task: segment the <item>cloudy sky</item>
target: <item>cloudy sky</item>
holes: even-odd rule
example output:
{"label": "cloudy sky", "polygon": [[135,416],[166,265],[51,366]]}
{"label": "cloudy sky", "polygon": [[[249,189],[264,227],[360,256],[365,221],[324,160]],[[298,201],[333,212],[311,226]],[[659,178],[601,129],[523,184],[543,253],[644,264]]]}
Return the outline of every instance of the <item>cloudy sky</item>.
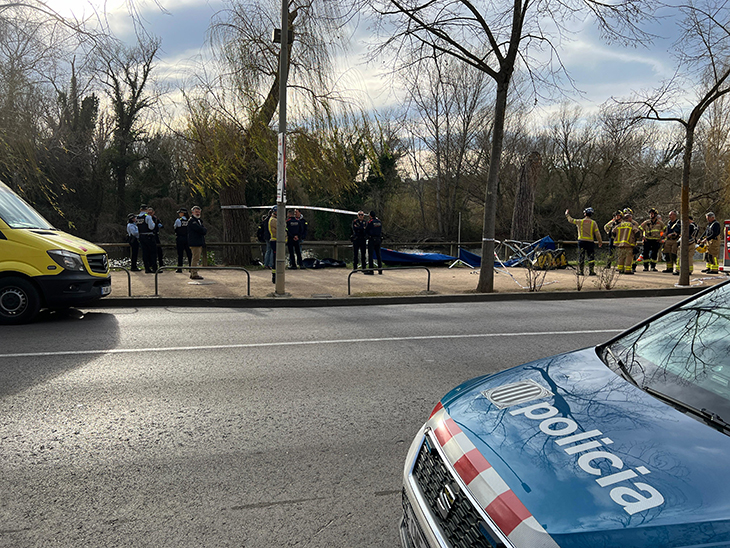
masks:
{"label": "cloudy sky", "polygon": [[[600,42],[594,29],[589,25],[576,34],[574,41],[565,45],[561,52],[562,58],[577,86],[585,95],[575,97],[587,110],[592,110],[611,97],[627,96],[633,91],[655,87],[661,79],[671,76],[674,64],[667,51],[671,43],[671,26],[665,21],[650,29],[659,37],[651,49],[632,49],[606,45]],[[214,14],[225,7],[224,0],[159,0],[158,5],[152,0],[134,0],[144,19],[146,27],[163,41],[159,68],[171,78],[184,74],[192,62],[205,48],[206,32]],[[46,0],[49,5],[63,14],[74,13],[78,18],[93,14],[92,6],[106,15],[113,30],[119,38],[135,41],[126,0]],[[382,107],[392,100],[374,69],[365,66],[361,56],[354,54],[342,64],[350,69],[352,80],[365,91],[373,106]],[[359,32],[367,33],[364,23]]]}

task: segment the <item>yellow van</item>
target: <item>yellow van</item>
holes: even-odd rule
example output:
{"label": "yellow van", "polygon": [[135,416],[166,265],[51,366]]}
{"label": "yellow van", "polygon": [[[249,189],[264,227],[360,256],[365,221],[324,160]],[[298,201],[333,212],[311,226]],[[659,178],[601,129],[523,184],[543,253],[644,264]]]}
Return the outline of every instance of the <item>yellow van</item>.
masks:
{"label": "yellow van", "polygon": [[84,240],[57,230],[6,185],[0,181],[0,324],[16,324],[31,321],[41,308],[60,309],[88,304],[111,293],[111,279],[106,252],[101,248]]}

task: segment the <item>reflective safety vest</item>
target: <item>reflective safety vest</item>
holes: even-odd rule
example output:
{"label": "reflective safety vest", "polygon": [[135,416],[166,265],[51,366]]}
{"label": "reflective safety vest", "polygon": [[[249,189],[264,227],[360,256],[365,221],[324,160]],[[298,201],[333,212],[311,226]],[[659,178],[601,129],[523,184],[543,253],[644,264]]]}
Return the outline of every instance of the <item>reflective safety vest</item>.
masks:
{"label": "reflective safety vest", "polygon": [[615,236],[614,245],[618,247],[633,247],[636,241],[635,236],[637,229],[637,225],[631,221],[624,221],[613,229]]}
{"label": "reflective safety vest", "polygon": [[642,223],[640,227],[646,239],[657,240],[661,239],[661,234],[665,227],[665,226],[661,221],[657,220],[656,222],[652,223],[651,219],[647,219]]}
{"label": "reflective safety vest", "polygon": [[602,238],[601,238],[597,223],[588,217],[579,220],[571,217],[567,216],[568,221],[576,225],[578,229],[578,241],[588,241],[592,242],[596,239],[602,245]]}
{"label": "reflective safety vest", "polygon": [[268,222],[268,226],[270,235],[270,241],[277,241],[277,216],[271,215]]}

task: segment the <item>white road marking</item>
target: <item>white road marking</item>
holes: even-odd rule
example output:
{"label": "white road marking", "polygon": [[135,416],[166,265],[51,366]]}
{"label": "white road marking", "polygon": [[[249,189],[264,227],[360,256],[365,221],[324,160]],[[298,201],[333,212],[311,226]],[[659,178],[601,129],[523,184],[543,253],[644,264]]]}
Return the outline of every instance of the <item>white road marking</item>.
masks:
{"label": "white road marking", "polygon": [[347,339],[312,341],[301,341],[258,343],[210,345],[149,348],[84,350],[44,352],[10,353],[0,354],[0,358],[54,357],[61,356],[105,354],[120,354],[154,352],[172,352],[229,349],[239,349],[315,345],[350,344],[381,342],[396,342],[405,341],[459,339],[506,337],[522,337],[568,335],[620,333],[624,329],[609,329],[607,330],[553,331],[539,332],[501,333],[466,334],[458,335],[437,335],[381,338]]}

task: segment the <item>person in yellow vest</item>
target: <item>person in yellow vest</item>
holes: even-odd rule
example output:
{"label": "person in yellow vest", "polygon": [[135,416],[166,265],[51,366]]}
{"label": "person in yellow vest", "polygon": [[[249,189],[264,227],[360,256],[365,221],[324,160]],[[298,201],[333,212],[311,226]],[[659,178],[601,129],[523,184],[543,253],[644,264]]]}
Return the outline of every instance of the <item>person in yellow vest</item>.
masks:
{"label": "person in yellow vest", "polygon": [[567,220],[577,226],[578,234],[579,260],[579,274],[583,276],[584,272],[585,256],[588,255],[589,276],[595,276],[595,240],[597,240],[600,248],[603,243],[597,223],[591,219],[594,212],[593,208],[589,207],[583,210],[584,219],[573,219],[569,214],[568,208],[565,212]]}
{"label": "person in yellow vest", "polygon": [[271,214],[268,223],[268,227],[270,235],[269,245],[272,255],[272,283],[276,283],[276,254],[277,232],[277,207],[275,204],[271,210]]}
{"label": "person in yellow vest", "polygon": [[617,269],[619,273],[630,275],[634,274],[632,266],[633,260],[633,250],[637,240],[637,237],[641,234],[641,230],[633,220],[633,212],[627,208],[624,212],[623,220],[620,224],[613,228],[614,244],[618,250]]}
{"label": "person in yellow vest", "polygon": [[643,236],[643,259],[644,271],[657,271],[656,265],[661,244],[662,234],[665,228],[665,226],[658,216],[658,211],[654,208],[649,209],[649,219],[646,219],[640,226]]}

